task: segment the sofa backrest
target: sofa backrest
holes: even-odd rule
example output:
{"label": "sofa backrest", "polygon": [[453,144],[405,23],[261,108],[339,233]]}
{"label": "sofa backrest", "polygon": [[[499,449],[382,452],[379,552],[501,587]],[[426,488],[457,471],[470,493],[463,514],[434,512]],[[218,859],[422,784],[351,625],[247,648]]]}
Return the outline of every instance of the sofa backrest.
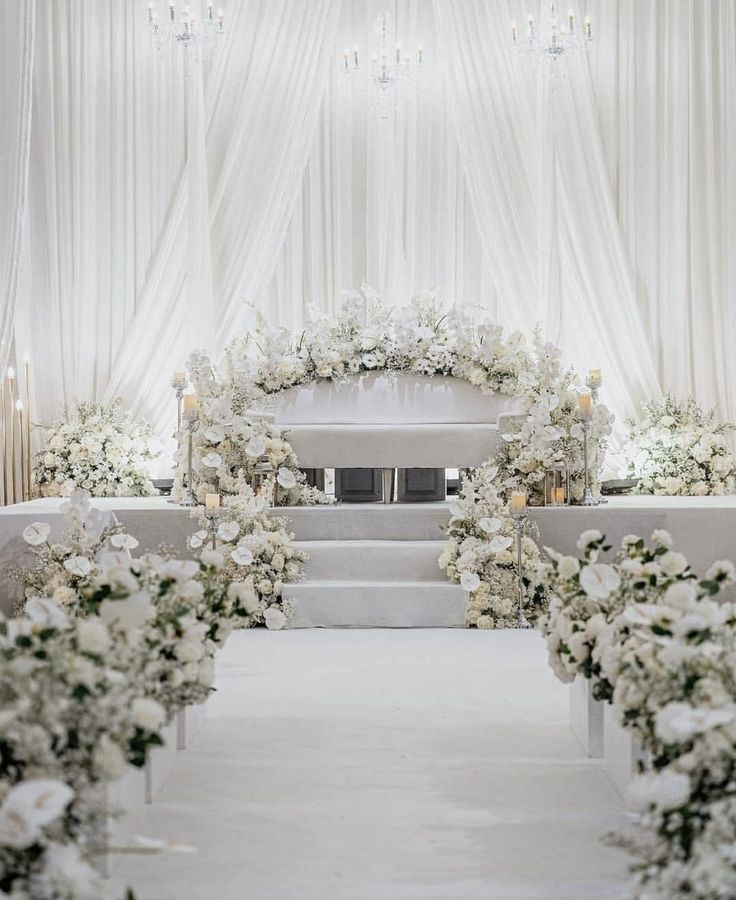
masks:
{"label": "sofa backrest", "polygon": [[495,424],[500,414],[520,411],[518,399],[497,393],[485,394],[477,387],[462,379],[448,376],[425,376],[402,373],[369,372],[338,379],[320,379],[285,390],[279,395],[275,409],[275,422],[281,426],[317,424]]}

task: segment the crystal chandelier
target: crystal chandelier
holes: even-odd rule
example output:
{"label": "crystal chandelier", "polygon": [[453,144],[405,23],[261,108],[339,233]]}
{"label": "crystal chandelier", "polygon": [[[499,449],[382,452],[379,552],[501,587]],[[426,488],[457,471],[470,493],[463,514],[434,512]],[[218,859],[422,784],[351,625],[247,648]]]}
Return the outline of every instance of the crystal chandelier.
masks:
{"label": "crystal chandelier", "polygon": [[526,36],[520,37],[515,20],[511,22],[511,31],[512,49],[519,54],[526,54],[543,62],[557,62],[562,56],[571,52],[579,53],[585,51],[589,43],[593,40],[591,20],[589,16],[585,16],[581,28],[572,9],[567,12],[566,22],[561,21],[555,0],[552,0],[548,17],[538,29],[532,14],[527,17]]}
{"label": "crystal chandelier", "polygon": [[205,55],[224,31],[224,14],[221,8],[215,13],[212,0],[208,0],[203,15],[199,17],[193,15],[191,5],[187,3],[182,3],[177,15],[176,3],[172,0],[168,3],[164,20],[160,22],[155,0],[149,0],[147,25],[153,44],[159,52],[179,45],[185,52],[185,60],[189,55],[190,50]]}
{"label": "crystal chandelier", "polygon": [[367,65],[362,58],[357,45],[350,50],[346,48],[343,57],[343,74],[350,85],[369,93],[372,103],[379,107],[385,117],[390,109],[396,107],[406,94],[414,88],[418,77],[422,70],[424,53],[422,46],[418,45],[414,54],[405,51],[396,40],[392,15],[386,10],[382,10],[377,17],[373,30],[378,41]]}

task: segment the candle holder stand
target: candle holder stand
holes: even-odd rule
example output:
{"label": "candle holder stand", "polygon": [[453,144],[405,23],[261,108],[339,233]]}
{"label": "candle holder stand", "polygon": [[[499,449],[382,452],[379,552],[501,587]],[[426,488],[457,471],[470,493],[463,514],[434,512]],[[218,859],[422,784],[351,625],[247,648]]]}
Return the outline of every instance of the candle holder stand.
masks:
{"label": "candle holder stand", "polygon": [[[177,404],[177,426],[176,435],[177,459],[181,449],[182,412],[183,395],[186,384],[182,382],[179,378],[174,377],[170,383],[175,392]],[[167,502],[174,505],[176,502],[173,497],[169,497]]]}
{"label": "candle holder stand", "polygon": [[196,417],[188,418],[186,423],[188,435],[187,438],[188,443],[187,452],[187,484],[182,497],[179,503],[180,506],[191,507],[198,505],[193,490],[193,433],[196,422]]}
{"label": "candle holder stand", "polygon": [[217,528],[218,520],[221,514],[221,508],[207,509],[206,507],[204,514],[207,521],[207,526],[208,540],[211,540],[211,548],[216,551],[217,541]]}
{"label": "candle holder stand", "polygon": [[590,422],[586,419],[581,419],[581,425],[583,432],[584,479],[584,495],[579,505],[591,507],[599,505],[599,501],[594,497],[590,488],[589,466],[588,457],[588,433],[590,426]]}
{"label": "candle holder stand", "polygon": [[518,600],[517,625],[518,628],[525,629],[533,627],[524,613],[525,590],[523,576],[524,576],[523,561],[523,539],[528,519],[528,514],[524,512],[522,513],[512,513],[512,517],[515,533],[516,542],[517,562]]}

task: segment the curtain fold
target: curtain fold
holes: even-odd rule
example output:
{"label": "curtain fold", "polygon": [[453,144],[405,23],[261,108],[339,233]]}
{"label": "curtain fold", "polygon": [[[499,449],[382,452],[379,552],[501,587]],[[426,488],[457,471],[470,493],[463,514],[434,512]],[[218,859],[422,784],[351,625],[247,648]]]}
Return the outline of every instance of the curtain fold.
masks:
{"label": "curtain fold", "polygon": [[0,209],[3,213],[0,223],[0,372],[4,375],[11,351],[14,334],[16,309],[26,216],[26,208],[31,131],[32,81],[34,58],[34,36],[35,0],[20,0],[0,5],[0,107],[3,111],[3,125],[0,134]]}
{"label": "curtain fold", "polygon": [[542,310],[546,332],[579,367],[597,366],[605,369],[607,397],[618,412],[632,414],[638,401],[659,393],[658,375],[650,338],[638,305],[632,273],[618,224],[601,141],[591,80],[585,56],[570,56],[539,70],[535,61],[520,58],[510,52],[507,22],[525,20],[525,8],[515,0],[489,6],[480,0],[434,0],[445,43],[444,60],[456,124],[479,224],[499,293],[518,304],[517,312],[528,324]]}

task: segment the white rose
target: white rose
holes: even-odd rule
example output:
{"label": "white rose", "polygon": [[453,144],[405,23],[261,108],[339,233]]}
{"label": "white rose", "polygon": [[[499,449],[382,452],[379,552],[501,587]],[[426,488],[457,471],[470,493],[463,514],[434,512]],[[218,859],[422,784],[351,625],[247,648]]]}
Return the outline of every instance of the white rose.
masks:
{"label": "white rose", "polygon": [[25,605],[25,614],[35,624],[53,628],[65,628],[69,622],[69,618],[56,600],[47,598],[37,597],[27,601]]}
{"label": "white rose", "polygon": [[681,581],[670,586],[665,593],[664,598],[665,602],[680,610],[686,610],[696,601],[696,591],[692,584],[686,581]]}
{"label": "white rose", "polygon": [[232,582],[228,588],[228,597],[230,601],[239,603],[246,611],[251,616],[259,607],[259,600],[257,594],[249,584],[240,582]]}
{"label": "white rose", "polygon": [[199,566],[197,562],[192,560],[180,560],[173,559],[164,561],[159,570],[161,578],[171,579],[177,582],[186,582],[193,578],[199,571]]}
{"label": "white rose", "polygon": [[225,561],[224,555],[220,551],[209,549],[202,551],[200,559],[205,566],[217,569],[223,569]]}
{"label": "white rose", "polygon": [[166,713],[163,707],[156,701],[150,698],[143,697],[134,699],[130,708],[132,721],[134,725],[143,730],[152,731],[156,731],[161,728],[166,718]]}
{"label": "white rose", "polygon": [[580,571],[580,563],[577,558],[570,556],[564,556],[559,560],[558,569],[560,577],[566,580],[570,579],[577,575]]}
{"label": "white rose", "polygon": [[177,642],[174,648],[174,654],[179,661],[185,663],[196,662],[202,659],[204,652],[204,646],[199,642],[187,639],[184,639]]}
{"label": "white rose", "polygon": [[78,621],[76,630],[78,647],[81,651],[96,655],[100,655],[106,652],[109,648],[111,644],[111,639],[108,630],[102,622],[93,618],[87,618]]}
{"label": "white rose", "polygon": [[104,599],[100,605],[99,613],[101,621],[107,626],[116,625],[126,630],[142,627],[153,613],[153,608],[150,595],[144,591],[140,591],[125,599],[120,600]]}
{"label": "white rose", "polygon": [[603,536],[602,532],[596,529],[589,529],[582,532],[577,542],[577,546],[579,550],[585,550],[587,546],[595,542],[602,540]]}
{"label": "white rose", "polygon": [[275,607],[269,607],[264,614],[264,620],[267,628],[271,630],[278,630],[283,629],[286,624],[287,620],[285,615],[282,611]]}
{"label": "white rose", "polygon": [[596,599],[605,599],[620,586],[620,577],[612,567],[606,564],[597,563],[583,567],[580,576],[580,585],[587,595]]}
{"label": "white rose", "polygon": [[666,575],[672,577],[683,573],[688,568],[688,560],[683,554],[673,551],[669,551],[660,557],[659,563],[662,570]]}
{"label": "white rose", "polygon": [[231,557],[236,564],[242,566],[249,566],[253,561],[254,557],[252,552],[247,545],[241,543],[230,553]]}
{"label": "white rose", "polygon": [[46,542],[51,530],[49,523],[37,522],[26,527],[23,531],[22,536],[25,541],[32,546],[37,546]]}
{"label": "white rose", "polygon": [[213,424],[204,433],[204,437],[209,443],[218,444],[224,440],[225,436],[224,428],[218,424]]}
{"label": "white rose", "polygon": [[687,703],[671,702],[658,710],[655,717],[655,733],[662,740],[668,743],[685,743],[697,734],[702,734],[715,728],[733,721],[736,716],[736,706],[720,709],[696,708]]}
{"label": "white rose", "polygon": [[687,775],[666,770],[658,772],[649,772],[635,777],[629,786],[628,795],[629,802],[636,811],[647,811],[651,806],[661,810],[667,810],[676,809],[686,803],[690,796],[691,790],[690,780]]}

